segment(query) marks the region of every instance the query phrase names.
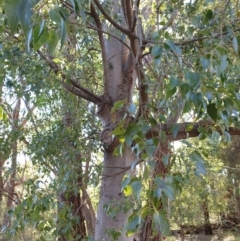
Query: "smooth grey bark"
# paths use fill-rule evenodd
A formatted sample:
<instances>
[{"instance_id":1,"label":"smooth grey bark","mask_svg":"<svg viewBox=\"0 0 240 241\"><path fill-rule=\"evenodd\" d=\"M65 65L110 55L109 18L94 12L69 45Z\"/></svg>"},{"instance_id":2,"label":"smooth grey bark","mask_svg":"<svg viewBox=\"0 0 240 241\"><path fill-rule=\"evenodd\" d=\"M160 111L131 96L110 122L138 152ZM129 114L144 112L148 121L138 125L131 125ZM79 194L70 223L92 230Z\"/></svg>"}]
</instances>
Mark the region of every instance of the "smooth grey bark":
<instances>
[{"instance_id":1,"label":"smooth grey bark","mask_svg":"<svg viewBox=\"0 0 240 241\"><path fill-rule=\"evenodd\" d=\"M114 156L112 152L105 151L104 156L104 167L101 187L100 194L100 200L98 208L97 218L95 232L95 240L107 240L105 241L115 240L108 233L108 231L115 230L119 231L121 233L122 230L127 221L129 213L124 211L121 207L124 201L124 195L122 191L121 182L125 173L124 168L130 165L135 159L135 155L131 152L130 148L126 148L126 149L122 156ZM117 240L120 241L128 241L132 240L132 237L125 237L123 233ZM119 210L113 217L109 215L110 214L106 211L113 212L114 209Z\"/></svg>"}]
</instances>

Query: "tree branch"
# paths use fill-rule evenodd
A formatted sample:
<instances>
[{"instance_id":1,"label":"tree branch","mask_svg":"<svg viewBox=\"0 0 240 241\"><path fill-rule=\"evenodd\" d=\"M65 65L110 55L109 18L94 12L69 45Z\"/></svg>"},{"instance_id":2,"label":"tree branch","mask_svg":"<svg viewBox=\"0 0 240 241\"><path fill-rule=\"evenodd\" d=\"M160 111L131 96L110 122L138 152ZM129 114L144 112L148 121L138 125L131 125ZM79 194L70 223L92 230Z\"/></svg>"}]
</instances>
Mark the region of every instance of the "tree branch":
<instances>
[{"instance_id":1,"label":"tree branch","mask_svg":"<svg viewBox=\"0 0 240 241\"><path fill-rule=\"evenodd\" d=\"M130 33L130 31L129 30L124 28L120 25L114 20L111 17L104 9L101 4L100 4L98 0L93 0L97 6L98 8L104 16L112 25L123 33L126 33L124 34L129 35Z\"/></svg>"},{"instance_id":2,"label":"tree branch","mask_svg":"<svg viewBox=\"0 0 240 241\"><path fill-rule=\"evenodd\" d=\"M101 101L100 97L96 95L90 91L80 85L72 78L69 79L73 86L68 85L68 84L63 81L62 82L63 87L67 90L76 95L95 104L97 104ZM44 59L52 70L53 70L55 74L57 74L61 71L60 70L57 64L50 58L49 58L43 54L40 50L36 51L38 52L42 59ZM66 76L62 73L61 74L63 80L66 80Z\"/></svg>"},{"instance_id":3,"label":"tree branch","mask_svg":"<svg viewBox=\"0 0 240 241\"><path fill-rule=\"evenodd\" d=\"M88 23L89 27L94 30L100 31L105 34L109 35L111 37L116 39L124 45L130 50L132 49L124 42L124 41L112 34L106 31L102 30L99 29L90 23Z\"/></svg>"},{"instance_id":4,"label":"tree branch","mask_svg":"<svg viewBox=\"0 0 240 241\"><path fill-rule=\"evenodd\" d=\"M94 97L87 94L78 88L77 88L66 83L62 83L62 84L65 89L79 97L80 97L95 104L98 104L99 103L98 99L94 98Z\"/></svg>"},{"instance_id":5,"label":"tree branch","mask_svg":"<svg viewBox=\"0 0 240 241\"><path fill-rule=\"evenodd\" d=\"M199 127L204 127L210 135L214 129L222 135L223 133L220 127L215 125L213 121L206 120L208 121L200 121L195 123L193 122L178 123L174 125L163 124L153 128L146 133L145 138L148 139L155 138L160 136L161 131L165 133L166 137L166 138L165 142L170 141L170 142L175 141L196 137L200 134ZM108 151L114 151L115 148L120 144L119 140L117 136L115 136L112 142L107 148ZM230 128L226 131L231 135L240 135L240 129L235 127L228 127ZM173 135L172 130L173 127L177 128L178 132L176 136ZM187 130L190 128L191 126L191 130Z\"/></svg>"},{"instance_id":6,"label":"tree branch","mask_svg":"<svg viewBox=\"0 0 240 241\"><path fill-rule=\"evenodd\" d=\"M123 8L122 6L124 14L126 23L128 24L128 29L131 31L133 23L133 18L132 5L132 1L130 0L121 0L122 4Z\"/></svg>"},{"instance_id":7,"label":"tree branch","mask_svg":"<svg viewBox=\"0 0 240 241\"><path fill-rule=\"evenodd\" d=\"M88 90L80 85L72 78L69 79L73 86L77 88L83 92L96 100L96 103L98 103L102 101L102 99L98 96Z\"/></svg>"},{"instance_id":8,"label":"tree branch","mask_svg":"<svg viewBox=\"0 0 240 241\"><path fill-rule=\"evenodd\" d=\"M103 34L102 29L103 31L102 24L98 15L93 4L92 2L90 8L91 14L96 24L101 48L102 58L103 62L104 80L104 94L108 95L109 90L108 89L108 85L109 81L108 76L108 72L107 55L106 48L104 42Z\"/></svg>"},{"instance_id":9,"label":"tree branch","mask_svg":"<svg viewBox=\"0 0 240 241\"><path fill-rule=\"evenodd\" d=\"M149 131L146 135L147 139L159 136L159 132L164 131L167 137L168 142L169 141L176 141L189 138L197 137L201 132L199 131L199 127L203 127L209 132L207 133L212 133L213 130L215 130L221 134L222 135L223 134L221 129L219 126L215 126L214 122L209 120L207 121L200 121L195 123L193 122L178 123L173 125L164 124L153 130L153 129ZM235 127L228 127L230 128L226 131L231 135L240 135L240 129ZM177 128L178 132L176 136L173 135L172 130L173 127ZM191 130L186 130L190 128L191 126Z\"/></svg>"}]
</instances>

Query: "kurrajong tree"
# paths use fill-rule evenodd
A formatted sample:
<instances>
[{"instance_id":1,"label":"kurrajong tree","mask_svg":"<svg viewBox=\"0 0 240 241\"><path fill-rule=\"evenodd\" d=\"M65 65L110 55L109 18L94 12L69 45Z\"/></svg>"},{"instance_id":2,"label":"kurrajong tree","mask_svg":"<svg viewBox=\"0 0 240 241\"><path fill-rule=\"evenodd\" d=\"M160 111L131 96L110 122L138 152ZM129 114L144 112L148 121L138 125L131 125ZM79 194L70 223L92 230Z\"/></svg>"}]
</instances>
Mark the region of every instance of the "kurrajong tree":
<instances>
[{"instance_id":1,"label":"kurrajong tree","mask_svg":"<svg viewBox=\"0 0 240 241\"><path fill-rule=\"evenodd\" d=\"M138 232L141 240L160 240L162 235L167 234L169 227L166 213L167 199L173 199L175 188L182 182L179 175L170 173L171 164L176 160L169 147L172 141L195 137L203 139L222 135L224 140L229 139L231 134L239 136L239 79L240 75L239 56L240 29L239 24L239 1L219 0L197 0L193 1L159 0L111 0L107 1L93 0L61 0L57 1L5 0L2 9L2 19L1 34L13 38L20 50L46 62L50 71L50 75L55 75L55 79L68 91L90 103L88 112L93 105L97 106L96 114L103 124L100 139L103 144L104 154L99 202L94 236L95 240L133 240L132 234ZM196 172L204 173L204 160L198 151L194 150L189 156L196 164ZM147 191L142 195L141 190Z\"/></svg>"}]
</instances>

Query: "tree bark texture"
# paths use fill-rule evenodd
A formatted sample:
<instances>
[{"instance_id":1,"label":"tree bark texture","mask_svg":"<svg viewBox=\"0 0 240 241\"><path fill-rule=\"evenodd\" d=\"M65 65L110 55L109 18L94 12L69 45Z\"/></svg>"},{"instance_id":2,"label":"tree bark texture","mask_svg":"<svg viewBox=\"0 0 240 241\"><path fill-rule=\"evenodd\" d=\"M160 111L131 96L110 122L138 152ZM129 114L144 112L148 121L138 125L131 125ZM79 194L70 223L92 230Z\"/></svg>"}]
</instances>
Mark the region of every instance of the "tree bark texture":
<instances>
[{"instance_id":1,"label":"tree bark texture","mask_svg":"<svg viewBox=\"0 0 240 241\"><path fill-rule=\"evenodd\" d=\"M104 163L100 193L100 199L98 208L96 225L95 232L95 240L99 241L101 240L110 241L115 239L111 236L111 232L113 229L119 232L120 236L117 240L120 241L128 241L132 240L132 237L126 237L122 234L122 230L127 221L129 213L124 210L124 196L121 184L122 179L125 174L124 168L130 165L135 159L134 155L128 147L126 149L122 156L114 156L112 152L105 151L104 156Z\"/></svg>"},{"instance_id":2,"label":"tree bark texture","mask_svg":"<svg viewBox=\"0 0 240 241\"><path fill-rule=\"evenodd\" d=\"M17 144L17 140L15 140L12 144L12 148L11 169L11 173L8 184L7 183L6 189L5 189L7 193L6 210L4 214L3 223L3 227L10 226L11 222L11 217L7 214L8 210L12 208L13 203L15 194L15 189L16 173L17 157L18 149ZM3 238L2 241L4 241L7 239Z\"/></svg>"},{"instance_id":3,"label":"tree bark texture","mask_svg":"<svg viewBox=\"0 0 240 241\"><path fill-rule=\"evenodd\" d=\"M168 164L165 166L163 162L163 160L164 156L171 153L170 149L169 148L168 143L159 143L158 147L154 154L154 158L156 162L156 163L153 174L153 178L159 175L160 176L164 178L164 176L168 173L169 169L169 164ZM158 235L153 236L152 218L153 217L148 215L145 219L143 224L141 228L140 235L140 241L162 241L163 238L161 233L156 234ZM161 201L158 207L155 207L159 210L161 210L163 207ZM151 185L154 186L154 182L153 181Z\"/></svg>"},{"instance_id":4,"label":"tree bark texture","mask_svg":"<svg viewBox=\"0 0 240 241\"><path fill-rule=\"evenodd\" d=\"M205 235L213 235L212 226L211 228L210 220L209 209L208 204L208 200L207 196L205 196L202 201L203 212L204 218L204 223Z\"/></svg>"},{"instance_id":5,"label":"tree bark texture","mask_svg":"<svg viewBox=\"0 0 240 241\"><path fill-rule=\"evenodd\" d=\"M70 184L68 189L64 192L60 193L58 199L60 204L63 204L63 206L67 206L68 209L70 209L71 215L72 217L76 217L78 221L75 221L72 227L72 234L75 240L82 240L87 236L87 232L85 223L84 206L82 195L80 191L81 191L83 184L83 173L81 161L81 155L77 153L76 148L71 142L68 138L65 143L66 150L63 151L69 150L73 150L75 152L74 159L71 159L72 165L75 166L78 178L73 180L69 180ZM72 114L70 110L68 110L67 103L64 103L63 108L64 114L63 123L65 128L71 127L73 123L73 118ZM59 233L58 241L68 241L64 233L60 228ZM58 208L59 215L60 217L61 209L62 208ZM74 190L78 190L77 192Z\"/></svg>"}]
</instances>

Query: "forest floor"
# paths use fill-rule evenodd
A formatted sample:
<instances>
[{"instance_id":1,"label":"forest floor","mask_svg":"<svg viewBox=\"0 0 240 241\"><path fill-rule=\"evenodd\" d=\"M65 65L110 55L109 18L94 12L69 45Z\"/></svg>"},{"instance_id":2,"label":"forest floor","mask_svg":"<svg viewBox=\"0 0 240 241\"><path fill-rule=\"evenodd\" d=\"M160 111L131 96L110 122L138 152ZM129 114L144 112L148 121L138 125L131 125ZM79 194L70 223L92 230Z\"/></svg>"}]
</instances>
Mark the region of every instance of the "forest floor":
<instances>
[{"instance_id":1,"label":"forest floor","mask_svg":"<svg viewBox=\"0 0 240 241\"><path fill-rule=\"evenodd\" d=\"M215 230L214 235L195 234L189 234L184 236L184 239L181 239L180 234L178 237L174 236L169 237L164 241L240 241L240 232L235 232L218 230L217 233Z\"/></svg>"}]
</instances>

